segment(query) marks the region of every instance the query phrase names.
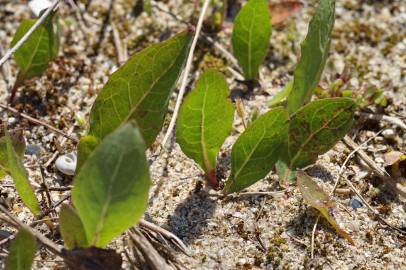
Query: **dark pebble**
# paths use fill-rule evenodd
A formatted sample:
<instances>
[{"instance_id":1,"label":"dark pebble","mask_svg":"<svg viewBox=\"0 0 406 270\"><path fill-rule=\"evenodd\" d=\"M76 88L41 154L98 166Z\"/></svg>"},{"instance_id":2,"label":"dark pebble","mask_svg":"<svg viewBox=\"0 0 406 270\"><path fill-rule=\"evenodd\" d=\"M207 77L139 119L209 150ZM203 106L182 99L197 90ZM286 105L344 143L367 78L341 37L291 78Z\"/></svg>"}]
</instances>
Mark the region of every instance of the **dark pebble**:
<instances>
[{"instance_id":1,"label":"dark pebble","mask_svg":"<svg viewBox=\"0 0 406 270\"><path fill-rule=\"evenodd\" d=\"M349 203L351 207L355 210L359 208L363 207L363 205L361 201L360 200L359 201L357 197L353 197L352 199L351 197L350 203Z\"/></svg>"}]
</instances>

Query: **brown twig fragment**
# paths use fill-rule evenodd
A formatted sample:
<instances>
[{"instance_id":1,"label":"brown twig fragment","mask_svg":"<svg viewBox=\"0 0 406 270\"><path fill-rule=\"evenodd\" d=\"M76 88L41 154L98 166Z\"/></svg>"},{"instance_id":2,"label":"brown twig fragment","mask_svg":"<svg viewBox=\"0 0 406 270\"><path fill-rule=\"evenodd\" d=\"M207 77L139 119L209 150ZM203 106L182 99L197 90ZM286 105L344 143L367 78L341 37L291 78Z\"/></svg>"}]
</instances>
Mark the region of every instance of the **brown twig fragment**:
<instances>
[{"instance_id":1,"label":"brown twig fragment","mask_svg":"<svg viewBox=\"0 0 406 270\"><path fill-rule=\"evenodd\" d=\"M195 32L189 52L186 63L179 91L174 110L172 117L167 130L161 144L164 149L166 144L166 143L171 135L174 128L182 100L187 86L189 73L190 73L193 60L193 56L201 30L203 23L204 18L210 2L210 0L205 0L202 7L199 17Z\"/></svg>"},{"instance_id":2,"label":"brown twig fragment","mask_svg":"<svg viewBox=\"0 0 406 270\"><path fill-rule=\"evenodd\" d=\"M35 237L45 246L56 255L61 256L63 250L63 246L58 245L53 242L47 238L35 229L27 225L22 222L17 218L10 213L5 207L0 204L0 211L3 212L6 217L7 218L1 218L5 221L10 225L17 228L26 230L28 231Z\"/></svg>"},{"instance_id":3,"label":"brown twig fragment","mask_svg":"<svg viewBox=\"0 0 406 270\"><path fill-rule=\"evenodd\" d=\"M59 134L73 141L74 143L78 143L80 141L79 140L67 134L61 130L54 127L42 121L32 117L24 113L20 112L16 109L10 106L3 104L0 103L0 108L2 108L11 112L35 124L43 126L53 131L54 132Z\"/></svg>"}]
</instances>

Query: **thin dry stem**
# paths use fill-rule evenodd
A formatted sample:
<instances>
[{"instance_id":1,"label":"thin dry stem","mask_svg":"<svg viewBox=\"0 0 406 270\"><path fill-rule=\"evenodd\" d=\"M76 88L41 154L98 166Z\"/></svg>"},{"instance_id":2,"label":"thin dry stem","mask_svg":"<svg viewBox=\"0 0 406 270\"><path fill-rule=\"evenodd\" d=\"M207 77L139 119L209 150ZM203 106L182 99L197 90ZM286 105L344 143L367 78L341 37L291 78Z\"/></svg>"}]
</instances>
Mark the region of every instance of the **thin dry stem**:
<instances>
[{"instance_id":1,"label":"thin dry stem","mask_svg":"<svg viewBox=\"0 0 406 270\"><path fill-rule=\"evenodd\" d=\"M196 28L195 33L190 50L188 56L179 92L177 99L172 117L169 125L163 140L161 144L164 149L166 144L166 143L171 135L174 128L179 111L183 98L187 84L189 75L193 61L193 57L194 53L202 26L203 22L210 0L205 0L202 9L200 13L198 22Z\"/></svg>"},{"instance_id":2,"label":"thin dry stem","mask_svg":"<svg viewBox=\"0 0 406 270\"><path fill-rule=\"evenodd\" d=\"M32 34L45 20L50 14L57 6L59 4L60 0L55 0L53 3L42 15L35 23L24 35L4 56L0 59L0 67L8 60L9 60L14 53L25 43Z\"/></svg>"}]
</instances>

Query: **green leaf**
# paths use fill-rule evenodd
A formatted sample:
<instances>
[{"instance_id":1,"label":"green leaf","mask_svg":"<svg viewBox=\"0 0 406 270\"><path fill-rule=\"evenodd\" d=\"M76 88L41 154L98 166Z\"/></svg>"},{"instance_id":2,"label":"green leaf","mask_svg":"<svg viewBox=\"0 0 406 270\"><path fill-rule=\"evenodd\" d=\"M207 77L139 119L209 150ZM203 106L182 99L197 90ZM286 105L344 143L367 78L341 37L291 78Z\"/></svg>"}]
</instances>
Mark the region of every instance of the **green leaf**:
<instances>
[{"instance_id":1,"label":"green leaf","mask_svg":"<svg viewBox=\"0 0 406 270\"><path fill-rule=\"evenodd\" d=\"M225 191L227 193L237 192L253 184L266 176L272 168L279 157L279 153L286 147L286 139L288 135L288 114L283 108L279 107L272 110L261 116L246 129L237 140L232 149L231 158L231 174L226 184Z\"/></svg>"},{"instance_id":2,"label":"green leaf","mask_svg":"<svg viewBox=\"0 0 406 270\"><path fill-rule=\"evenodd\" d=\"M216 159L218 153L222 145L231 132L234 118L234 107L228 97L230 92L225 79L221 73L213 70L209 70L204 73L197 82L194 90L186 98L181 108L177 125L177 140L182 150L186 155L194 160L206 173L206 175L214 177L211 180L212 184L217 186L217 182L215 177Z\"/></svg>"},{"instance_id":3,"label":"green leaf","mask_svg":"<svg viewBox=\"0 0 406 270\"><path fill-rule=\"evenodd\" d=\"M88 244L85 231L81 220L75 209L67 204L62 204L59 220L60 230L62 236L64 240L65 246L71 249L79 248L83 248L88 246Z\"/></svg>"},{"instance_id":4,"label":"green leaf","mask_svg":"<svg viewBox=\"0 0 406 270\"><path fill-rule=\"evenodd\" d=\"M232 37L232 45L234 54L242 67L245 79L248 80L256 80L259 68L259 67L267 55L271 33L271 24L270 15L266 0L249 0L247 4L243 7L235 19Z\"/></svg>"},{"instance_id":5,"label":"green leaf","mask_svg":"<svg viewBox=\"0 0 406 270\"><path fill-rule=\"evenodd\" d=\"M291 170L285 162L281 160L278 160L275 165L276 173L278 174L280 181L280 183L293 183L297 176L297 172L295 170Z\"/></svg>"},{"instance_id":6,"label":"green leaf","mask_svg":"<svg viewBox=\"0 0 406 270\"><path fill-rule=\"evenodd\" d=\"M314 101L304 106L291 116L289 128L289 140L288 145L289 161L286 161L290 169L302 168L315 162L318 156L324 153L333 147L350 129L353 123L353 117L356 106L354 102L348 98L333 98Z\"/></svg>"},{"instance_id":7,"label":"green leaf","mask_svg":"<svg viewBox=\"0 0 406 270\"><path fill-rule=\"evenodd\" d=\"M123 66L113 73L97 98L92 108L90 116L90 134L103 140L103 138L125 122L134 119L139 127L147 146L149 146L155 139L162 127L170 96L180 75L185 62L191 40L191 31L185 31L164 42L149 47L135 54Z\"/></svg>"},{"instance_id":8,"label":"green leaf","mask_svg":"<svg viewBox=\"0 0 406 270\"><path fill-rule=\"evenodd\" d=\"M293 88L288 98L288 102L287 106L289 113L293 113L303 105L310 101L312 95L320 80L328 55L331 39L331 33L334 25L335 15L335 0L321 0L315 14L310 23L308 33L301 45L301 58L294 72L294 77Z\"/></svg>"},{"instance_id":9,"label":"green leaf","mask_svg":"<svg viewBox=\"0 0 406 270\"><path fill-rule=\"evenodd\" d=\"M30 270L33 262L36 250L36 240L34 236L29 232L25 230L20 230L17 234L14 241L12 243L10 249L10 253L7 258L5 262L5 270Z\"/></svg>"},{"instance_id":10,"label":"green leaf","mask_svg":"<svg viewBox=\"0 0 406 270\"><path fill-rule=\"evenodd\" d=\"M131 121L117 129L105 138L90 155L79 171L74 181L74 187L72 193L72 199L85 229L89 244L99 247L104 247L115 237L119 235L135 224L142 216L147 206L148 194L150 184L148 164L145 155L145 144L140 132Z\"/></svg>"},{"instance_id":11,"label":"green leaf","mask_svg":"<svg viewBox=\"0 0 406 270\"><path fill-rule=\"evenodd\" d=\"M53 60L57 56L59 49L59 27L57 23L55 13L51 13L49 17L39 26L22 46L18 49L14 55L17 63L20 69L18 77L19 80L28 79L32 77L40 75L47 69L49 61ZM31 27L35 24L37 20L33 19L23 21L17 30L11 44L13 46L18 42Z\"/></svg>"},{"instance_id":12,"label":"green leaf","mask_svg":"<svg viewBox=\"0 0 406 270\"><path fill-rule=\"evenodd\" d=\"M6 138L5 136L0 138L0 180L5 177L8 173L7 172L9 169L8 162L7 147ZM22 132L14 132L16 133L11 133L9 136L12 142L12 144L19 158L22 159L24 158L25 148L26 147L24 138L22 134Z\"/></svg>"},{"instance_id":13,"label":"green leaf","mask_svg":"<svg viewBox=\"0 0 406 270\"><path fill-rule=\"evenodd\" d=\"M285 85L286 86L275 95L272 98L269 102L268 105L270 107L281 105L281 104L289 95L292 89L293 85L293 81L290 81L289 83Z\"/></svg>"},{"instance_id":14,"label":"green leaf","mask_svg":"<svg viewBox=\"0 0 406 270\"><path fill-rule=\"evenodd\" d=\"M77 163L76 172L80 171L80 169L82 166L86 161L88 157L100 143L100 140L96 137L89 135L88 135L81 138L79 143L77 147L78 154L78 158Z\"/></svg>"},{"instance_id":15,"label":"green leaf","mask_svg":"<svg viewBox=\"0 0 406 270\"><path fill-rule=\"evenodd\" d=\"M0 166L4 172L6 172L12 177L17 191L22 200L31 211L33 214L38 215L41 211L38 201L32 188L29 182L26 171L23 165L21 158L23 155L25 147L20 143L17 142L15 138L14 141L10 136L6 130L6 135L0 139ZM17 154L16 149L18 152Z\"/></svg>"},{"instance_id":16,"label":"green leaf","mask_svg":"<svg viewBox=\"0 0 406 270\"><path fill-rule=\"evenodd\" d=\"M303 171L299 170L297 173L297 180L298 186L306 203L320 211L320 212L334 228L339 235L346 239L352 244L354 244L354 242L349 234L340 227L335 220L334 215L330 214L335 205L330 199L329 197L317 183L309 176Z\"/></svg>"}]
</instances>

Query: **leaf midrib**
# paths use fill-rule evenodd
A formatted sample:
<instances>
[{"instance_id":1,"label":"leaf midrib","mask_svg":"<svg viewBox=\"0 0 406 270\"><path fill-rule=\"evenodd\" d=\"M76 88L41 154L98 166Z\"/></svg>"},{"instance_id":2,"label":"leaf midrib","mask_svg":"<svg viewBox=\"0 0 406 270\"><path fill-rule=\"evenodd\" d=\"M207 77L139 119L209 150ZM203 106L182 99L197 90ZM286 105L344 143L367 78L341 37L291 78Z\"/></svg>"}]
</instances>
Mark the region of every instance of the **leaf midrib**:
<instances>
[{"instance_id":1,"label":"leaf midrib","mask_svg":"<svg viewBox=\"0 0 406 270\"><path fill-rule=\"evenodd\" d=\"M246 165L251 158L251 157L255 151L258 147L258 146L262 141L265 136L266 132L266 129L263 125L263 131L261 137L257 142L254 147L253 147L251 152L250 152L248 156L243 163L239 170L234 174L234 179L233 180L237 179L240 173ZM270 124L271 127L276 121L280 114L279 112L278 114L274 116L274 119Z\"/></svg>"},{"instance_id":2,"label":"leaf midrib","mask_svg":"<svg viewBox=\"0 0 406 270\"><path fill-rule=\"evenodd\" d=\"M212 167L209 161L209 159L206 147L205 136L205 110L206 102L208 87L206 80L204 83L205 87L204 95L203 100L202 109L201 132L201 141L200 139L202 149L203 161L206 168L205 167L206 171L207 172L212 169Z\"/></svg>"},{"instance_id":3,"label":"leaf midrib","mask_svg":"<svg viewBox=\"0 0 406 270\"><path fill-rule=\"evenodd\" d=\"M118 162L116 162L112 176L110 177L108 182L107 197L103 205L102 210L100 215L100 219L97 225L96 224L96 229L94 238L93 242L96 246L100 236L99 234L103 229L106 218L107 211L110 205L112 194L112 189L114 181L118 173L118 169L120 166L123 158L123 154L121 153L118 159Z\"/></svg>"}]
</instances>

